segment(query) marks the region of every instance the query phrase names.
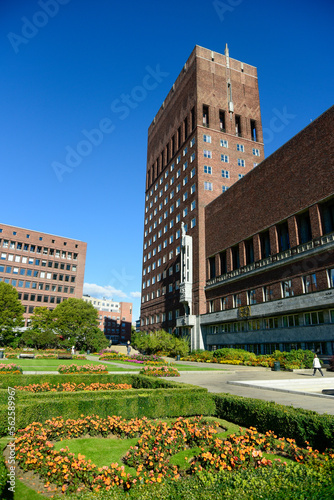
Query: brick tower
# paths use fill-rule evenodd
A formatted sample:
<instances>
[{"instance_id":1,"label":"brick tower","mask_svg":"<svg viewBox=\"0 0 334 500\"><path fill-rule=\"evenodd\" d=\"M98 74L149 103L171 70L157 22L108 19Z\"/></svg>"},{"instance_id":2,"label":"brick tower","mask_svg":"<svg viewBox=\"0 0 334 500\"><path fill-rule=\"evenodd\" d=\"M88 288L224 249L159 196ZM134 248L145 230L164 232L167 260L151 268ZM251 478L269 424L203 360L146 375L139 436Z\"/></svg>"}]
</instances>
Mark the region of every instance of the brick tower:
<instances>
[{"instance_id":1,"label":"brick tower","mask_svg":"<svg viewBox=\"0 0 334 500\"><path fill-rule=\"evenodd\" d=\"M150 126L148 132L143 261L141 319L141 331L150 331L162 328L170 332L176 331L176 320L182 318L182 334L194 326L194 316L206 313L204 289L206 282L205 235L204 207L225 191L264 159L262 130L257 75L255 67L230 58L227 46L223 55L196 45ZM192 340L193 348L201 347L193 331Z\"/></svg>"}]
</instances>

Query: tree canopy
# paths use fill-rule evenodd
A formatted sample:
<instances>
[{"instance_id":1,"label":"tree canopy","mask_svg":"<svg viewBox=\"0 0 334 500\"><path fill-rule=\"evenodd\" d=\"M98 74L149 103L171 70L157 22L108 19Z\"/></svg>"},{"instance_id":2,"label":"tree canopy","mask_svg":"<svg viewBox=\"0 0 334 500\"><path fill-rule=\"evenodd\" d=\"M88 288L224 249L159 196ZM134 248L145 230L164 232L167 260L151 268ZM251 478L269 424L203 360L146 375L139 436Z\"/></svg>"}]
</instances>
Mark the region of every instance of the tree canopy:
<instances>
[{"instance_id":1,"label":"tree canopy","mask_svg":"<svg viewBox=\"0 0 334 500\"><path fill-rule=\"evenodd\" d=\"M0 281L0 345L7 345L14 341L16 335L21 335L19 330L24 324L24 317L23 319L24 308L19 299L17 290L9 284Z\"/></svg>"}]
</instances>

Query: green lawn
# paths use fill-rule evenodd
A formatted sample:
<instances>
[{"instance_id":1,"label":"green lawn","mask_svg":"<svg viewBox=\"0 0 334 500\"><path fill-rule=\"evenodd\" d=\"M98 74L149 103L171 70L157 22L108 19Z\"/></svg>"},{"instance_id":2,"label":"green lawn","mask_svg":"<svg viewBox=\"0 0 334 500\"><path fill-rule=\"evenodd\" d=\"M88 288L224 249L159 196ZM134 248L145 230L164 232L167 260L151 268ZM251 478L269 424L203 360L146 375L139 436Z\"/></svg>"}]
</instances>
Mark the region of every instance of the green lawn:
<instances>
[{"instance_id":1,"label":"green lawn","mask_svg":"<svg viewBox=\"0 0 334 500\"><path fill-rule=\"evenodd\" d=\"M108 370L113 371L124 371L125 369L120 367L114 366L104 362L100 361L76 360L58 359L3 359L1 362L5 364L15 364L21 366L24 371L56 371L60 365L70 365L74 364L79 365L103 365L107 366Z\"/></svg>"},{"instance_id":2,"label":"green lawn","mask_svg":"<svg viewBox=\"0 0 334 500\"><path fill-rule=\"evenodd\" d=\"M83 455L98 467L109 466L113 463L118 463L119 466L124 465L121 460L131 446L135 446L138 442L138 438L125 439L113 438L80 438L76 439L59 441L55 443L55 448L57 451L68 446L71 453ZM135 474L137 470L131 467L125 466L125 473Z\"/></svg>"}]
</instances>

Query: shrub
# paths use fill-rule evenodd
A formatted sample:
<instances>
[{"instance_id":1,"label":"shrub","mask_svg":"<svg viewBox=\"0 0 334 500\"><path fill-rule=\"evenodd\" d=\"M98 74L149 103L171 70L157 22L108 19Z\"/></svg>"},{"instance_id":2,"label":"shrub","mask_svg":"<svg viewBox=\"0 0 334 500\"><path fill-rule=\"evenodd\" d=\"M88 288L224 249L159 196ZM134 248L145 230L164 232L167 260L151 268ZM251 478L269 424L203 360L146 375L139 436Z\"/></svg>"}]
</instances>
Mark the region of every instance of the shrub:
<instances>
[{"instance_id":1,"label":"shrub","mask_svg":"<svg viewBox=\"0 0 334 500\"><path fill-rule=\"evenodd\" d=\"M176 377L180 376L180 374L177 369L169 366L145 366L140 370L139 374L156 377Z\"/></svg>"},{"instance_id":2,"label":"shrub","mask_svg":"<svg viewBox=\"0 0 334 500\"><path fill-rule=\"evenodd\" d=\"M22 374L22 368L19 366L13 363L9 364L0 363L0 373L1 375L12 374L10 375L17 374Z\"/></svg>"},{"instance_id":3,"label":"shrub","mask_svg":"<svg viewBox=\"0 0 334 500\"><path fill-rule=\"evenodd\" d=\"M312 411L280 405L273 402L269 402L260 400L227 394L212 394L216 405L216 416L246 427L254 426L261 432L265 432L269 429L282 438L283 436L295 439L298 445L303 445L307 440L313 448L321 451L327 448L334 448L334 415L320 414Z\"/></svg>"},{"instance_id":4,"label":"shrub","mask_svg":"<svg viewBox=\"0 0 334 500\"><path fill-rule=\"evenodd\" d=\"M103 365L81 365L83 366L72 364L74 365L60 365L58 368L59 373L65 373L69 374L76 373L101 373L108 372L107 366Z\"/></svg>"}]
</instances>

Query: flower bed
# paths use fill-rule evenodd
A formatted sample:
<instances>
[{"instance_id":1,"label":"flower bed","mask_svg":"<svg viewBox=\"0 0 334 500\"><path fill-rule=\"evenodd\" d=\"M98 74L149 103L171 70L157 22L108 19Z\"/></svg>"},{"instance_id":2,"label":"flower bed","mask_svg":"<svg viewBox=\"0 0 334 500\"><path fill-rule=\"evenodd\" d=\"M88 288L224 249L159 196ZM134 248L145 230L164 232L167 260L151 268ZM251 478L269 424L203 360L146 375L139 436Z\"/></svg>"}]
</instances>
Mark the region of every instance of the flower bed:
<instances>
[{"instance_id":1,"label":"flower bed","mask_svg":"<svg viewBox=\"0 0 334 500\"><path fill-rule=\"evenodd\" d=\"M56 359L58 358L58 354L52 353L45 353L41 354L37 354L35 355L35 359Z\"/></svg>"},{"instance_id":2,"label":"flower bed","mask_svg":"<svg viewBox=\"0 0 334 500\"><path fill-rule=\"evenodd\" d=\"M132 389L132 385L128 384L120 384L108 383L104 384L99 382L86 385L85 383L78 384L74 382L70 382L58 384L50 384L46 382L42 384L30 384L26 386L13 386L16 390L36 393L37 392L67 392L88 391L125 390Z\"/></svg>"},{"instance_id":3,"label":"flower bed","mask_svg":"<svg viewBox=\"0 0 334 500\"><path fill-rule=\"evenodd\" d=\"M5 356L5 358L8 359L17 359L19 354L13 353L7 353L6 351Z\"/></svg>"},{"instance_id":4,"label":"flower bed","mask_svg":"<svg viewBox=\"0 0 334 500\"><path fill-rule=\"evenodd\" d=\"M145 366L140 370L139 374L156 377L176 377L180 376L180 374L177 369L169 366L158 366L154 367L150 366Z\"/></svg>"},{"instance_id":5,"label":"flower bed","mask_svg":"<svg viewBox=\"0 0 334 500\"><path fill-rule=\"evenodd\" d=\"M36 471L46 482L44 487L47 492L51 484L56 486L59 492L68 492L88 490L96 492L108 491L116 485L127 491L136 483L149 484L163 482L164 478L179 480L185 475L200 475L203 471L212 472L252 469L259 469L273 466L273 461L265 457L263 453L275 454L278 458L277 463L284 474L285 462L280 460L288 458L300 463L309 464L316 469L326 468L332 471L334 454L330 452L321 454L310 447L301 448L291 439L279 439L270 431L263 435L252 428L243 433L230 435L225 440L217 437L218 422L206 422L202 417L180 418L171 423L150 421L145 418L126 421L120 417L112 416L102 419L95 415L65 421L60 417L48 420L43 424L36 422L17 432L16 441L16 460L23 471ZM52 441L77 438L86 435L107 437L111 435L121 437L138 438L137 446L131 446L123 459L124 464L136 468L136 473L132 475L124 471L124 466L117 463L102 467L98 467L80 453L77 457L66 447L57 452ZM188 457L183 467L171 463L170 458L182 450L187 450Z\"/></svg>"},{"instance_id":6,"label":"flower bed","mask_svg":"<svg viewBox=\"0 0 334 500\"><path fill-rule=\"evenodd\" d=\"M22 374L22 368L14 363L8 364L1 363L0 366L0 373L1 375L5 375L12 374L10 375L17 374Z\"/></svg>"},{"instance_id":7,"label":"flower bed","mask_svg":"<svg viewBox=\"0 0 334 500\"><path fill-rule=\"evenodd\" d=\"M81 365L83 366L73 364L71 365L60 365L58 368L58 372L61 373L71 374L76 373L108 373L108 368L104 365Z\"/></svg>"}]
</instances>

